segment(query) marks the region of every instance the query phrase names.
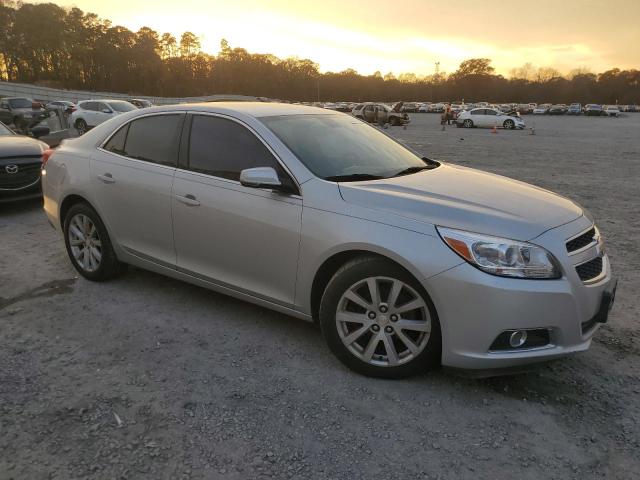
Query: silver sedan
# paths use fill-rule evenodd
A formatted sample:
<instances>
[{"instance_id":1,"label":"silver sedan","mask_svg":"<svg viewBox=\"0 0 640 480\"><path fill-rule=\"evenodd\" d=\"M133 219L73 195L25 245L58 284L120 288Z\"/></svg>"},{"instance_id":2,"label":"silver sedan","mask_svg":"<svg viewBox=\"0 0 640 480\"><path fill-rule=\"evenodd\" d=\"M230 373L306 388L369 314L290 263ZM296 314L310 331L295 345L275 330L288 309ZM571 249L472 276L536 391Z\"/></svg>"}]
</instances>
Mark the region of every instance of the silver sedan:
<instances>
[{"instance_id":1,"label":"silver sedan","mask_svg":"<svg viewBox=\"0 0 640 480\"><path fill-rule=\"evenodd\" d=\"M220 103L159 107L129 112L101 124L81 138L65 142L43 165L44 208L52 224L61 231L73 266L88 280L105 281L119 274L123 264L131 264L262 305L298 318L319 323L329 347L345 365L363 374L382 377L404 377L437 365L495 372L586 350L613 303L615 288L602 238L589 213L565 197L517 181L420 157L378 129L348 115L311 107L258 103Z\"/></svg>"}]
</instances>

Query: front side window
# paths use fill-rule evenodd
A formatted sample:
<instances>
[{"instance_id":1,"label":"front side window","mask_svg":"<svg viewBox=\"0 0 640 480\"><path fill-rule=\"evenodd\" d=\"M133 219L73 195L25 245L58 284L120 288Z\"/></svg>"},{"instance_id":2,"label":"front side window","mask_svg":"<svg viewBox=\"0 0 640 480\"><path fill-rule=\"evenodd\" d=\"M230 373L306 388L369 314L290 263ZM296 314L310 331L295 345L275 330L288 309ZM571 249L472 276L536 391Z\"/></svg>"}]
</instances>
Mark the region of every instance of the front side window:
<instances>
[{"instance_id":1,"label":"front side window","mask_svg":"<svg viewBox=\"0 0 640 480\"><path fill-rule=\"evenodd\" d=\"M149 116L128 123L128 130L124 133L124 127L105 145L105 149L113 151L131 158L169 166L175 166L178 154L179 138L183 117L179 114ZM121 145L122 135L126 136L123 152L117 151Z\"/></svg>"},{"instance_id":2,"label":"front side window","mask_svg":"<svg viewBox=\"0 0 640 480\"><path fill-rule=\"evenodd\" d=\"M250 130L234 121L212 116L197 115L193 117L189 146L189 169L195 171L227 179L238 181L242 170L250 168L263 167L275 168L284 184L291 182L281 166L264 144Z\"/></svg>"},{"instance_id":3,"label":"front side window","mask_svg":"<svg viewBox=\"0 0 640 480\"><path fill-rule=\"evenodd\" d=\"M497 112L495 110L487 109L485 111L485 115L497 115Z\"/></svg>"},{"instance_id":4,"label":"front side window","mask_svg":"<svg viewBox=\"0 0 640 480\"><path fill-rule=\"evenodd\" d=\"M20 98L16 99L12 99L8 101L10 106L15 109L28 108L32 108L33 103L31 100L24 98Z\"/></svg>"}]
</instances>

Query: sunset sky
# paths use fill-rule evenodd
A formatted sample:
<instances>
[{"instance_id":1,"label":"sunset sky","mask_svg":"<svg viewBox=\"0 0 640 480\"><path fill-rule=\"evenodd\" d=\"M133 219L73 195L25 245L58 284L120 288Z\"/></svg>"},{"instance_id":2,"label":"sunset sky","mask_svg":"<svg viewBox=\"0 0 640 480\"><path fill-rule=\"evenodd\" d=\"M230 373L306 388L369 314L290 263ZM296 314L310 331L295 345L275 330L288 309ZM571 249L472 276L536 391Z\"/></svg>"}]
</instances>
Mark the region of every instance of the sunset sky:
<instances>
[{"instance_id":1,"label":"sunset sky","mask_svg":"<svg viewBox=\"0 0 640 480\"><path fill-rule=\"evenodd\" d=\"M503 2L487 0L448 1L418 0L383 1L337 0L310 1L300 0L211 0L205 1L185 0L168 2L149 0L63 0L53 2L65 6L76 6L134 30L146 25L159 32L170 32L177 36L187 29L199 36L205 52L218 53L220 38L226 38L233 47L242 47L254 53L272 53L280 57L295 56L315 60L323 71L337 71L351 67L365 74L380 72L432 74L438 60L442 71L453 72L462 60L474 57L490 57L499 73L507 74L511 68L530 62L537 66L552 66L565 73L574 68L586 68L596 73L612 67L640 68L640 0L534 0L522 2Z\"/></svg>"}]
</instances>

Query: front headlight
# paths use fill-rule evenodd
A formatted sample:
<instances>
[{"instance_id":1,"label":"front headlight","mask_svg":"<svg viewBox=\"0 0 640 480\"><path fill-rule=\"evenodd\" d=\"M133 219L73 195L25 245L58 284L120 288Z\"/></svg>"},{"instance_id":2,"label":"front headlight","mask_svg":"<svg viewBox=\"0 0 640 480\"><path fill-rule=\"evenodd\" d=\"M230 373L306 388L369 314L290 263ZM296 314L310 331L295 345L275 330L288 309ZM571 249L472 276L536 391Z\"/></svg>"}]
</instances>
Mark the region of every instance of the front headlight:
<instances>
[{"instance_id":1,"label":"front headlight","mask_svg":"<svg viewBox=\"0 0 640 480\"><path fill-rule=\"evenodd\" d=\"M553 255L544 248L530 243L495 237L442 227L437 227L440 236L451 249L472 265L488 273L500 276L530 279L555 279L561 277L561 272Z\"/></svg>"}]
</instances>

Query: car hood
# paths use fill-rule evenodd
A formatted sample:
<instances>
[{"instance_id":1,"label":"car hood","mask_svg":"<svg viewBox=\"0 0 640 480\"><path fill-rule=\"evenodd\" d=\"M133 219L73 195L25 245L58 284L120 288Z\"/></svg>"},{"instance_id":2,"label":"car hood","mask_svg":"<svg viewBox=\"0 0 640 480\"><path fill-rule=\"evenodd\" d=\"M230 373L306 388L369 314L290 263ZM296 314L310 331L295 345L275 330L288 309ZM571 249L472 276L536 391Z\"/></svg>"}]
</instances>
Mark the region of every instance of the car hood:
<instances>
[{"instance_id":1,"label":"car hood","mask_svg":"<svg viewBox=\"0 0 640 480\"><path fill-rule=\"evenodd\" d=\"M340 189L343 198L346 202L368 208L384 211L427 223L520 240L531 240L545 231L576 219L583 215L582 208L570 200L538 187L497 175L459 166L442 165L435 169L421 172L416 174L369 182L339 183Z\"/></svg>"},{"instance_id":2,"label":"car hood","mask_svg":"<svg viewBox=\"0 0 640 480\"><path fill-rule=\"evenodd\" d=\"M45 149L48 148L46 144L38 140L24 136L14 135L2 135L0 138L0 158L13 157L40 156Z\"/></svg>"}]
</instances>

